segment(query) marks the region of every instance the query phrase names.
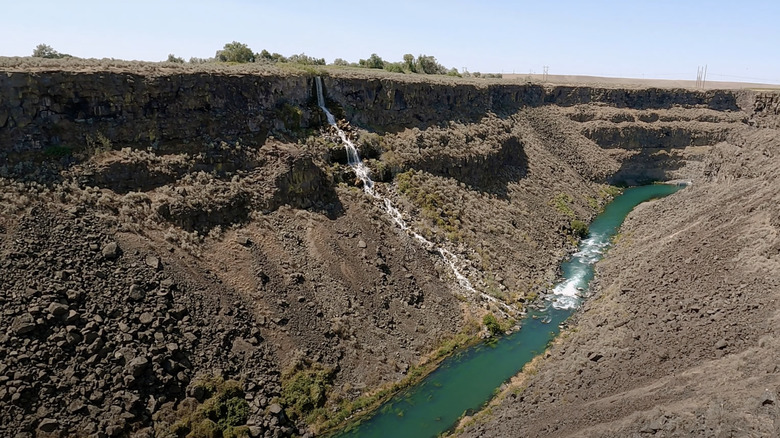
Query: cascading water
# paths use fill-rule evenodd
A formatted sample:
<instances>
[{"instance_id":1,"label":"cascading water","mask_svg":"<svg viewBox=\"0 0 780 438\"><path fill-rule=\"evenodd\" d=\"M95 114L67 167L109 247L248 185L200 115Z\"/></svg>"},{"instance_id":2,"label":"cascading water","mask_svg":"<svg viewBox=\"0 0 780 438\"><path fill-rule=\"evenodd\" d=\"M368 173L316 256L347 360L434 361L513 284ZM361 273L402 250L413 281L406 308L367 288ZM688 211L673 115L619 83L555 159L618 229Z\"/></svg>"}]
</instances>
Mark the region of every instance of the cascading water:
<instances>
[{"instance_id":1,"label":"cascading water","mask_svg":"<svg viewBox=\"0 0 780 438\"><path fill-rule=\"evenodd\" d=\"M562 265L563 276L565 279L554 287L549 298L554 309L564 310L575 309L581 304L582 298L594 276L593 265L603 257L603 253L610 245L619 223L604 221L595 221L590 227L588 237L580 242L578 250L571 258ZM637 193L641 195L645 192L657 193L662 196L673 192L680 188L690 184L690 182L682 181L677 181L670 184L655 186L644 186L631 189L631 193ZM607 208L610 212L615 209L618 213L610 213L623 218L637 204L630 202L626 202L622 200L631 198L620 197L617 201L610 204Z\"/></svg>"},{"instance_id":2,"label":"cascading water","mask_svg":"<svg viewBox=\"0 0 780 438\"><path fill-rule=\"evenodd\" d=\"M357 177L361 180L365 192L381 202L382 207L400 229L406 232L430 251L436 251L447 263L461 287L472 294L477 294L486 300L507 311L498 310L506 315L515 315L519 311L489 295L477 291L468 279L458 269L458 259L456 255L442 247L438 247L432 242L410 228L404 219L401 213L392 203L390 199L377 193L374 188L374 183L370 176L370 171L360 158L357 148L342 129L338 125L335 118L326 107L324 97L321 77L316 77L315 80L318 105L325 114L328 122L334 129L345 146L349 164L355 172Z\"/></svg>"},{"instance_id":3,"label":"cascading water","mask_svg":"<svg viewBox=\"0 0 780 438\"><path fill-rule=\"evenodd\" d=\"M522 329L503 337L488 345L479 344L448 358L432 373L419 383L397 394L362 421L337 434L337 438L383 438L390 437L429 438L436 437L452 427L464 413L482 406L495 394L495 390L522 369L525 364L544 351L552 339L559 333L562 324L579 306L580 284L586 291L593 274L593 263L600 258L623 220L636 205L647 200L668 195L681 188L673 185L653 185L628 189L609 204L591 224L591 237L581 242L580 251L562 266L565 279L549 297L553 305L540 309L530 309L528 317L522 320Z\"/></svg>"}]
</instances>

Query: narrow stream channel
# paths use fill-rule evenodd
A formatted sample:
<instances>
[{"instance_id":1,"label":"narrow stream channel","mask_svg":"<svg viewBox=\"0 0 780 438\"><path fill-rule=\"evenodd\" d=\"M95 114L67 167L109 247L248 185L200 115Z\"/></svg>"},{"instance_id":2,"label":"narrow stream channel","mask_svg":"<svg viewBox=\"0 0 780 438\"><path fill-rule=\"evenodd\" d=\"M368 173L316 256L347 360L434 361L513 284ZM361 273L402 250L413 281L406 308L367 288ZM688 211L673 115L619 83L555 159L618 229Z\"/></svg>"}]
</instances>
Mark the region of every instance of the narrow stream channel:
<instances>
[{"instance_id":1,"label":"narrow stream channel","mask_svg":"<svg viewBox=\"0 0 780 438\"><path fill-rule=\"evenodd\" d=\"M458 353L447 359L419 384L397 394L378 409L374 415L335 436L368 438L391 437L424 438L435 437L452 428L463 414L477 410L490 399L498 387L520 371L526 363L545 350L548 344L560 331L559 324L566 320L580 305L581 295L585 293L594 274L593 265L599 260L628 213L640 203L672 194L683 187L667 184L656 184L626 189L623 194L617 196L591 224L588 238L582 240L578 252L562 264L563 279L553 290L543 311L532 310L521 322L522 329L489 344L483 343Z\"/></svg>"}]
</instances>

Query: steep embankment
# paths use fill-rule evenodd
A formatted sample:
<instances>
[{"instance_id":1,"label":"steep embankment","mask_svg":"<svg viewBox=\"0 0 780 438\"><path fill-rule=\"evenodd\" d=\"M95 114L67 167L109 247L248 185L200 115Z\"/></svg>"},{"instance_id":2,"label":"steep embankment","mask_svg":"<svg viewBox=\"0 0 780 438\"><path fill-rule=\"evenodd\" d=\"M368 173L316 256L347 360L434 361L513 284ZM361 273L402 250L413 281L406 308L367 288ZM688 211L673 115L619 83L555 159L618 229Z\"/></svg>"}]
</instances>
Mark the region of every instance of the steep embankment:
<instances>
[{"instance_id":1,"label":"steep embankment","mask_svg":"<svg viewBox=\"0 0 780 438\"><path fill-rule=\"evenodd\" d=\"M458 334L476 336L483 313L501 314L507 309L457 286L445 261L394 227L378 205L355 185L355 178L316 104L313 76L301 73L241 73L225 69L207 73L20 71L0 73L0 174L2 186L0 229L2 323L0 353L5 358L0 374L0 432L63 436L100 430L116 435L161 436L216 429L259 436L306 434L306 426L336 421L380 388L402 381L444 341ZM401 208L416 231L453 252L476 289L519 310L524 302L545 291L561 258L573 248L574 220L587 221L609 197L602 182L703 176L716 143L753 121L739 106L752 105L751 95L720 91L638 89L629 90L470 81L430 81L417 76L374 77L332 73L323 79L330 109L357 127L346 127L372 169L380 191Z\"/></svg>"},{"instance_id":2,"label":"steep embankment","mask_svg":"<svg viewBox=\"0 0 780 438\"><path fill-rule=\"evenodd\" d=\"M776 130L746 128L730 130L725 140L706 152L694 185L670 197L640 206L624 224L619 242L598 268L599 290L578 316L574 325L523 378L523 383L507 390L489 416L483 416L462 431L461 436L499 437L512 436L775 436L779 434L780 349L778 328L780 289L780 199L777 190L780 143ZM774 120L759 113L751 121L751 125L774 126Z\"/></svg>"}]
</instances>

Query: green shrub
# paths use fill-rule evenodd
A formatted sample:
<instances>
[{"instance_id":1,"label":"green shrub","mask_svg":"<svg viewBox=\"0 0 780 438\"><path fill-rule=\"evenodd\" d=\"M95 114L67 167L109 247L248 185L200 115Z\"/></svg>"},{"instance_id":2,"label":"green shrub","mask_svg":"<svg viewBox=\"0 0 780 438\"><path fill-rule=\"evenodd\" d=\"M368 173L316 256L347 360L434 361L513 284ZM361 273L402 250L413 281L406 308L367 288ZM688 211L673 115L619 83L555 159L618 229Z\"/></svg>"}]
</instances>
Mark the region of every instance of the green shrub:
<instances>
[{"instance_id":1,"label":"green shrub","mask_svg":"<svg viewBox=\"0 0 780 438\"><path fill-rule=\"evenodd\" d=\"M462 212L454 202L445 202L446 194L442 195L437 188L426 185L425 177L410 170L396 175L397 190L402 194L420 210L420 215L424 219L423 230L431 226L443 231L446 238L457 243L463 239L461 218ZM433 234L429 236L423 233L425 238L432 238Z\"/></svg>"},{"instance_id":2,"label":"green shrub","mask_svg":"<svg viewBox=\"0 0 780 438\"><path fill-rule=\"evenodd\" d=\"M570 205L573 201L573 196L563 192L556 195L549 203L560 213L573 218L576 216L574 211Z\"/></svg>"},{"instance_id":3,"label":"green shrub","mask_svg":"<svg viewBox=\"0 0 780 438\"><path fill-rule=\"evenodd\" d=\"M220 438L222 435L218 425L213 421L209 419L204 419L196 423L192 424L191 428L187 436L189 438Z\"/></svg>"},{"instance_id":4,"label":"green shrub","mask_svg":"<svg viewBox=\"0 0 780 438\"><path fill-rule=\"evenodd\" d=\"M180 57L177 57L173 54L169 54L167 60L166 59L167 62L178 63L184 63L184 59Z\"/></svg>"},{"instance_id":5,"label":"green shrub","mask_svg":"<svg viewBox=\"0 0 780 438\"><path fill-rule=\"evenodd\" d=\"M71 149L67 147L63 146L51 146L46 148L43 152L45 156L50 158L59 159L71 155L72 153Z\"/></svg>"},{"instance_id":6,"label":"green shrub","mask_svg":"<svg viewBox=\"0 0 780 438\"><path fill-rule=\"evenodd\" d=\"M248 436L248 429L245 425L249 416L249 405L245 399L243 391L239 382L232 380L224 380L218 377L207 377L195 382L194 385L202 390L206 398L202 404L180 404L176 412L177 422L171 426L171 432L180 437L195 438L236 438Z\"/></svg>"},{"instance_id":7,"label":"green shrub","mask_svg":"<svg viewBox=\"0 0 780 438\"><path fill-rule=\"evenodd\" d=\"M278 117L283 123L286 129L293 131L300 129L302 123L303 117L303 112L299 107L284 103L278 111Z\"/></svg>"},{"instance_id":8,"label":"green shrub","mask_svg":"<svg viewBox=\"0 0 780 438\"><path fill-rule=\"evenodd\" d=\"M404 67L402 63L396 62L397 63L386 62L384 66L384 69L389 72L401 73L405 73Z\"/></svg>"},{"instance_id":9,"label":"green shrub","mask_svg":"<svg viewBox=\"0 0 780 438\"><path fill-rule=\"evenodd\" d=\"M614 197L622 193L622 189L620 187L607 185L602 185L599 189L599 195L602 199L606 199Z\"/></svg>"},{"instance_id":10,"label":"green shrub","mask_svg":"<svg viewBox=\"0 0 780 438\"><path fill-rule=\"evenodd\" d=\"M483 318L483 323L488 330L491 336L497 336L503 333L501 326L496 318L492 313L487 313Z\"/></svg>"},{"instance_id":11,"label":"green shrub","mask_svg":"<svg viewBox=\"0 0 780 438\"><path fill-rule=\"evenodd\" d=\"M577 219L571 220L571 228L574 235L582 238L586 237L589 231L588 226L585 222Z\"/></svg>"},{"instance_id":12,"label":"green shrub","mask_svg":"<svg viewBox=\"0 0 780 438\"><path fill-rule=\"evenodd\" d=\"M217 51L215 56L218 61L225 62L246 63L255 61L255 56L252 50L245 44L235 41L225 44L222 50Z\"/></svg>"},{"instance_id":13,"label":"green shrub","mask_svg":"<svg viewBox=\"0 0 780 438\"><path fill-rule=\"evenodd\" d=\"M287 62L300 64L305 65L326 65L326 62L324 58L316 58L309 56L304 53L299 54L294 54L287 58Z\"/></svg>"},{"instance_id":14,"label":"green shrub","mask_svg":"<svg viewBox=\"0 0 780 438\"><path fill-rule=\"evenodd\" d=\"M282 381L281 402L286 408L286 413L292 418L304 418L316 409L324 406L326 400L326 396L331 387L334 370L324 368L320 364L316 364L311 367L304 369L295 369L282 376Z\"/></svg>"}]
</instances>

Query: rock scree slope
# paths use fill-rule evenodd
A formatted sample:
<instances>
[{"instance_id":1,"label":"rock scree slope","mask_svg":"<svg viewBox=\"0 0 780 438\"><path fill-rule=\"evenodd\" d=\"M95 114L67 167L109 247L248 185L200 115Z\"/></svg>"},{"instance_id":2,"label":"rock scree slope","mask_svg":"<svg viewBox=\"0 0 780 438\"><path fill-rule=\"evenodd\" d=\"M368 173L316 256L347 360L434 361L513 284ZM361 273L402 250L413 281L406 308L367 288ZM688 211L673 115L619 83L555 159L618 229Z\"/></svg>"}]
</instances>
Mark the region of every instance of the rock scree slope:
<instances>
[{"instance_id":1,"label":"rock scree slope","mask_svg":"<svg viewBox=\"0 0 780 438\"><path fill-rule=\"evenodd\" d=\"M85 71L64 67L48 70L8 68L0 73L0 267L0 357L0 433L13 436L314 436L372 405L386 388L414 379L455 343L478 337L485 313L510 316L500 301L519 314L523 306L548 290L560 261L576 245L575 221L588 221L611 196L607 184L682 178L696 181L687 191L644 207L628 220L620 243L600 268L600 291L575 321L577 330L554 346L524 390L498 404L496 419L481 419L463 433L498 436L654 433L683 435L689 430L765 433L776 415L777 369L773 369L777 244L777 198L771 190L777 153L774 95L749 92L599 88L367 75L337 70L322 71L328 106L358 146L381 192L399 206L413 229L459 256L460 269L483 295L460 289L444 260L403 233L358 186L341 146L316 105L313 76L308 72L168 71L164 69ZM715 377L731 392L704 385ZM578 402L581 414L560 414Z\"/></svg>"},{"instance_id":2,"label":"rock scree slope","mask_svg":"<svg viewBox=\"0 0 780 438\"><path fill-rule=\"evenodd\" d=\"M598 267L596 293L576 316L571 328L495 402L489 415L480 415L455 433L459 436L744 436L767 437L780 435L780 411L777 400L780 384L777 322L780 285L776 274L780 271L780 201L776 190L779 143L775 129L748 129L733 131L706 154L694 185L670 197L639 206L623 225L618 244Z\"/></svg>"}]
</instances>

